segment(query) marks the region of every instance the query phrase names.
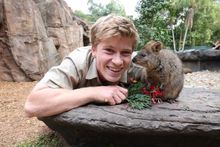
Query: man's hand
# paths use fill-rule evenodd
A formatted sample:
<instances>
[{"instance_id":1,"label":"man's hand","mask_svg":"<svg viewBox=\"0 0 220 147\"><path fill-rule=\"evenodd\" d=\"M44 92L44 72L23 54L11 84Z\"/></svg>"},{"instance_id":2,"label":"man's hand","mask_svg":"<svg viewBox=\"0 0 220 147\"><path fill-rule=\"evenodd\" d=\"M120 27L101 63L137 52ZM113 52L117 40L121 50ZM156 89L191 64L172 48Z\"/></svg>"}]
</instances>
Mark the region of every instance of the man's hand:
<instances>
[{"instance_id":1,"label":"man's hand","mask_svg":"<svg viewBox=\"0 0 220 147\"><path fill-rule=\"evenodd\" d=\"M127 98L128 94L128 90L122 87L116 85L114 86L105 86L95 87L95 101L103 103L103 102L106 103L111 104L109 105L114 105L119 104Z\"/></svg>"}]
</instances>

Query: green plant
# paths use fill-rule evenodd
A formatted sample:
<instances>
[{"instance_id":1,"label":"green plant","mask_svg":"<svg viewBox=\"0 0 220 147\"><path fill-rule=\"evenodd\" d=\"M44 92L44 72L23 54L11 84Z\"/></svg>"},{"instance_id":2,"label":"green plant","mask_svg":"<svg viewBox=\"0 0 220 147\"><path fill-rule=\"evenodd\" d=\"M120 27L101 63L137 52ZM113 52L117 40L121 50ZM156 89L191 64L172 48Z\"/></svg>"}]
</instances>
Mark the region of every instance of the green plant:
<instances>
[{"instance_id":1,"label":"green plant","mask_svg":"<svg viewBox=\"0 0 220 147\"><path fill-rule=\"evenodd\" d=\"M150 107L151 105L151 99L149 95L144 95L146 94L142 93L142 88L146 85L140 82L135 82L131 84L128 89L128 99L127 97L128 105L132 108L137 109L139 110Z\"/></svg>"},{"instance_id":2,"label":"green plant","mask_svg":"<svg viewBox=\"0 0 220 147\"><path fill-rule=\"evenodd\" d=\"M219 39L220 33L220 21L219 17L220 11L220 3L218 3L214 0L140 0L138 5L136 9L139 14L139 19L135 20L135 24L139 32L140 38L140 43L137 48L140 49L144 44L150 40L157 40L163 42L164 45L174 49L176 51L184 50L185 46L196 46L207 45Z\"/></svg>"},{"instance_id":3,"label":"green plant","mask_svg":"<svg viewBox=\"0 0 220 147\"><path fill-rule=\"evenodd\" d=\"M149 108L151 105L151 100L150 96L142 94L137 93L137 94L130 95L127 100L130 107L136 109L141 110L145 108Z\"/></svg>"},{"instance_id":4,"label":"green plant","mask_svg":"<svg viewBox=\"0 0 220 147\"><path fill-rule=\"evenodd\" d=\"M51 133L47 134L42 134L35 139L33 140L27 140L18 144L15 144L14 147L59 147L63 146L63 144L61 140L57 134L55 133Z\"/></svg>"}]
</instances>

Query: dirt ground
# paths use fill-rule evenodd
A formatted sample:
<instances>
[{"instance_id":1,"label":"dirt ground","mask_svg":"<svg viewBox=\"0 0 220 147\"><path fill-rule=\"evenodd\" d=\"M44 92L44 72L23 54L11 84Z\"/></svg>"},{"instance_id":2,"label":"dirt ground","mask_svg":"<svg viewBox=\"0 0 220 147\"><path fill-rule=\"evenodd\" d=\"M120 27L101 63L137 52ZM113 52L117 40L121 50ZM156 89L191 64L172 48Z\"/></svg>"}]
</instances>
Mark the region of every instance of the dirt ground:
<instances>
[{"instance_id":1,"label":"dirt ground","mask_svg":"<svg viewBox=\"0 0 220 147\"><path fill-rule=\"evenodd\" d=\"M1 107L0 116L0 147L6 147L13 146L13 144L18 143L25 140L32 139L40 134L41 134L46 132L50 130L40 121L35 118L28 118L25 116L23 108L25 100L28 94L36 83L37 82L24 82L20 83L10 82L0 82L0 109ZM184 87L201 87L215 89L220 89L220 72L214 72L204 71L202 72L196 72L185 75L185 82Z\"/></svg>"},{"instance_id":2,"label":"dirt ground","mask_svg":"<svg viewBox=\"0 0 220 147\"><path fill-rule=\"evenodd\" d=\"M37 82L24 82L20 83L8 82L0 82L0 109L1 107L0 116L0 147L7 147L11 146L16 143L36 137L41 133L50 130L40 121L39 121L35 118L27 118L24 113L23 109L25 100L28 94L32 88L36 83Z\"/></svg>"}]
</instances>

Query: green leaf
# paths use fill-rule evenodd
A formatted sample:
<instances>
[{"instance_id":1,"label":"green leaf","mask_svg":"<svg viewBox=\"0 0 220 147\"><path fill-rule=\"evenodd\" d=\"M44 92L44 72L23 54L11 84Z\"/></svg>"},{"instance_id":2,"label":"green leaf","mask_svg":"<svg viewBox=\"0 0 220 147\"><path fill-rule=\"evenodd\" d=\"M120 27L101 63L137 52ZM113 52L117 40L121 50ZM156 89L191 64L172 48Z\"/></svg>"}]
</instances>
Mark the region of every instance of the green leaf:
<instances>
[{"instance_id":1,"label":"green leaf","mask_svg":"<svg viewBox=\"0 0 220 147\"><path fill-rule=\"evenodd\" d=\"M145 86L143 83L139 82L136 83L132 84L131 84L128 89L128 94L129 96L135 94L141 93L141 88Z\"/></svg>"},{"instance_id":2,"label":"green leaf","mask_svg":"<svg viewBox=\"0 0 220 147\"><path fill-rule=\"evenodd\" d=\"M150 96L149 96L142 94L134 94L129 96L128 96L127 100L129 105L131 108L141 110L145 108L149 108L151 105L151 100Z\"/></svg>"}]
</instances>

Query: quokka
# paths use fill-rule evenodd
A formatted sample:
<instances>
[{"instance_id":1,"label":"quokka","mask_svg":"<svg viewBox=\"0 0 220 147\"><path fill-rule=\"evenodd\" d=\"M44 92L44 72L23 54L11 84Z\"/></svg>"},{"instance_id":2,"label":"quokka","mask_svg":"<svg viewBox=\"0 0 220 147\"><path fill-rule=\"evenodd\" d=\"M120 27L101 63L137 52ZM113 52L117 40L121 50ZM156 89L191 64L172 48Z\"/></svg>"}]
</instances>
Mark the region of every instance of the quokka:
<instances>
[{"instance_id":1,"label":"quokka","mask_svg":"<svg viewBox=\"0 0 220 147\"><path fill-rule=\"evenodd\" d=\"M137 54L132 60L134 63L144 67L146 70L147 76L147 80L150 84L155 85L156 85L160 84L163 92L163 97L160 99L163 101L167 101L171 102L175 100L179 95L183 87L184 81L184 75L183 71L182 62L179 58L173 51L166 49L162 49L162 45L160 42L151 40L153 41L148 42Z\"/></svg>"}]
</instances>

